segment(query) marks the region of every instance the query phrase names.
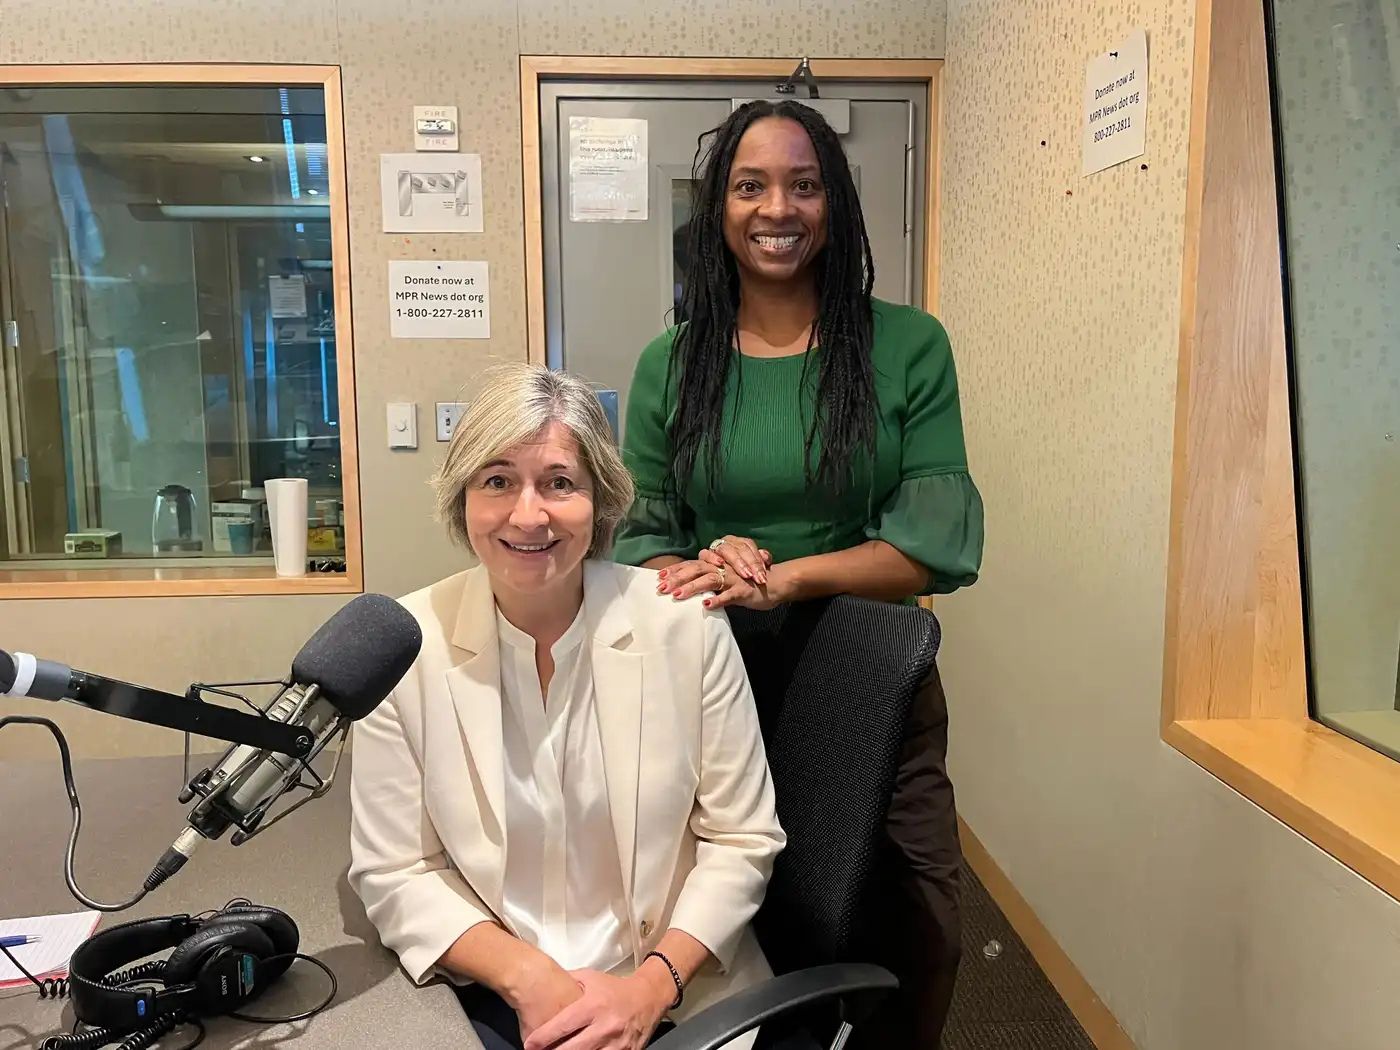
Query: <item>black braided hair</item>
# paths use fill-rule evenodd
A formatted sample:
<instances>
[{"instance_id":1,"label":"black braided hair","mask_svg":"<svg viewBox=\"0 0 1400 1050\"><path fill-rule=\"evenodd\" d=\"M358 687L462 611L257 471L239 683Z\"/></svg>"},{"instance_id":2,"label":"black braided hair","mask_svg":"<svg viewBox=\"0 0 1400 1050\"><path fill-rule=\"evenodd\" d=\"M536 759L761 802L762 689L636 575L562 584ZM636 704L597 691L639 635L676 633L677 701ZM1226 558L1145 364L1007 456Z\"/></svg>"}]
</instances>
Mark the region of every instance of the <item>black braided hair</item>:
<instances>
[{"instance_id":1,"label":"black braided hair","mask_svg":"<svg viewBox=\"0 0 1400 1050\"><path fill-rule=\"evenodd\" d=\"M812 342L821 348L815 412L804 441L807 478L839 492L851 478L858 450L874 451L875 402L871 348L873 339L872 292L875 268L864 219L847 158L835 132L817 111L800 103L757 101L738 107L723 124L700 136L693 168L694 188L688 234L688 267L679 315L685 319L677 333L668 370L668 386L675 380L678 404L669 431L672 454L671 483L684 495L703 447L710 487L721 474L721 427L727 377L734 347L739 301L739 269L724 239L724 217L730 169L741 137L757 121L775 116L798 122L811 138L818 160L827 204L827 241L816 260L819 312ZM819 432L820 459L814 473L811 452Z\"/></svg>"}]
</instances>

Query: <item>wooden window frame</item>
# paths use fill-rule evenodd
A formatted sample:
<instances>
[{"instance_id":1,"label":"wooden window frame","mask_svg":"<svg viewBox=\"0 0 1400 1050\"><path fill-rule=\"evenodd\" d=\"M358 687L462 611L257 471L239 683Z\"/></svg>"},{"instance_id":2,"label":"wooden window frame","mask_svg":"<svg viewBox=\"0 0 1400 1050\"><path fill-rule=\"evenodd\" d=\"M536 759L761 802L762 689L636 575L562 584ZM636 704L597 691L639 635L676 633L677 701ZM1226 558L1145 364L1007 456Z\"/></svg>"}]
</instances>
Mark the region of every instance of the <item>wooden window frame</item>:
<instances>
[{"instance_id":1,"label":"wooden window frame","mask_svg":"<svg viewBox=\"0 0 1400 1050\"><path fill-rule=\"evenodd\" d=\"M346 572L277 578L272 565L192 567L131 566L60 569L0 568L0 600L13 599L356 593L363 591L363 572L352 319L350 289L349 229L340 66L236 64L183 64L0 65L0 86L40 86L45 87L131 85L172 86L302 86L323 88L325 105L336 346Z\"/></svg>"},{"instance_id":2,"label":"wooden window frame","mask_svg":"<svg viewBox=\"0 0 1400 1050\"><path fill-rule=\"evenodd\" d=\"M1309 718L1301 575L1274 141L1263 0L1198 0L1186 218L1162 708L1162 739L1387 893L1400 898L1400 764Z\"/></svg>"}]
</instances>

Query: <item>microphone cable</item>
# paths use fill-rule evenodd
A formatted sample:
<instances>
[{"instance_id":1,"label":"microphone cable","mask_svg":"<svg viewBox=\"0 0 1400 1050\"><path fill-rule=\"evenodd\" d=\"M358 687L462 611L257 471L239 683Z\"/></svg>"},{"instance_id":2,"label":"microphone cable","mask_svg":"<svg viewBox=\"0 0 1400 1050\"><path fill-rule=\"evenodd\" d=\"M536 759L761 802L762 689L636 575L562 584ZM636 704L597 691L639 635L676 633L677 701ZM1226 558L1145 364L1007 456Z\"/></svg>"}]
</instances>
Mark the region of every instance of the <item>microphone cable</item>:
<instances>
[{"instance_id":1,"label":"microphone cable","mask_svg":"<svg viewBox=\"0 0 1400 1050\"><path fill-rule=\"evenodd\" d=\"M80 1032L78 1028L83 1022L76 1022L72 1033L47 1037L39 1045L40 1050L94 1050L117 1042L117 1050L145 1050L171 1031L185 1025L192 1025L197 1029L195 1037L178 1050L193 1050L203 1042L208 1032L201 1019L178 1009L137 1030L119 1033L107 1028L92 1027Z\"/></svg>"},{"instance_id":2,"label":"microphone cable","mask_svg":"<svg viewBox=\"0 0 1400 1050\"><path fill-rule=\"evenodd\" d=\"M134 895L121 903L103 903L90 898L78 887L74 873L76 849L81 825L81 807L73 775L71 755L67 741L58 725L48 718L20 715L12 715L0 719L0 730L11 724L39 725L47 728L54 737L60 754L63 780L71 811L71 822L64 863L65 880L70 893L87 908L102 912L117 912L131 907L143 899L152 887L156 872L147 877L146 884Z\"/></svg>"},{"instance_id":3,"label":"microphone cable","mask_svg":"<svg viewBox=\"0 0 1400 1050\"><path fill-rule=\"evenodd\" d=\"M38 988L40 999L62 999L68 997L70 984L69 978L39 978L32 973L15 957L10 948L0 945L0 950L26 979ZM162 978L165 966L164 961L159 960L140 964L105 976L100 983L108 987L115 988Z\"/></svg>"},{"instance_id":4,"label":"microphone cable","mask_svg":"<svg viewBox=\"0 0 1400 1050\"><path fill-rule=\"evenodd\" d=\"M0 718L0 730L11 724L38 725L50 730L59 750L64 784L72 815L64 867L65 880L70 893L84 905L96 911L113 912L124 910L136 904L163 880L159 864L140 891L127 901L117 904L99 902L84 894L77 884L74 872L76 850L81 824L81 806L73 775L70 747L59 726L50 719L35 716L13 715ZM119 1050L141 1050L182 1024L195 1024L199 1030L195 1039L180 1050L192 1050L205 1038L205 1027L197 1017L177 1013L168 1016L139 1031L130 1033L113 1033L97 1027L86 1032L49 1037L42 1045L45 1050L88 1050L122 1039ZM333 970L319 959L297 952L271 957L306 961L320 968L330 980L330 991L322 1001L310 1010L286 1017L269 1017L231 1013L225 1015L250 1023L265 1025L288 1024L310 1019L327 1008L338 993L338 980ZM40 999L63 999L69 994L68 978L39 978L26 969L6 946L0 945L0 950L24 977L38 989ZM143 964L110 975L104 982L116 987L158 977L165 963L158 961ZM106 1035L102 1042L94 1041Z\"/></svg>"},{"instance_id":5,"label":"microphone cable","mask_svg":"<svg viewBox=\"0 0 1400 1050\"><path fill-rule=\"evenodd\" d=\"M68 994L69 982L67 978L40 978L31 973L14 955L10 948L0 944L0 952L6 956L10 962L27 980L39 989L39 999L59 999L66 998Z\"/></svg>"}]
</instances>

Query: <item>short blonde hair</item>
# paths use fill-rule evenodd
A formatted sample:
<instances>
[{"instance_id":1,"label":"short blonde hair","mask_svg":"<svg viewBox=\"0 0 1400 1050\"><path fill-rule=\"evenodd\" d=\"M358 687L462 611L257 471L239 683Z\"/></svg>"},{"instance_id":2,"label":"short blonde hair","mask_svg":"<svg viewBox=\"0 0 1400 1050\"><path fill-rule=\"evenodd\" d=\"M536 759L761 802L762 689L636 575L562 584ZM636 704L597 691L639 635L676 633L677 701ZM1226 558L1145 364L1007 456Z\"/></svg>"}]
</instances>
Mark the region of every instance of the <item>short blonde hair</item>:
<instances>
[{"instance_id":1,"label":"short blonde hair","mask_svg":"<svg viewBox=\"0 0 1400 1050\"><path fill-rule=\"evenodd\" d=\"M594 482L594 529L587 557L601 556L610 549L614 532L627 513L634 498L633 479L623 463L606 416L595 391L582 380L563 371L554 371L538 365L519 363L494 367L485 373L483 387L456 425L444 463L434 478L438 518L445 523L453 541L472 551L466 523L465 497L468 484L483 466L532 437L551 422L560 422L571 431Z\"/></svg>"}]
</instances>

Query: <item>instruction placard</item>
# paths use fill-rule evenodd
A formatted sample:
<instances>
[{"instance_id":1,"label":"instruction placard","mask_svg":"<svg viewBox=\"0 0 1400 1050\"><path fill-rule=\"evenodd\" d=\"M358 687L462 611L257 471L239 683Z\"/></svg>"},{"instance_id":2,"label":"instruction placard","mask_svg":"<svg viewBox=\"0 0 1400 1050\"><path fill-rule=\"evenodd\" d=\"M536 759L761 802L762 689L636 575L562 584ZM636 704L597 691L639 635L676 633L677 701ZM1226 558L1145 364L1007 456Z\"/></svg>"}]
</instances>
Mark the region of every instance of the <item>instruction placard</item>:
<instances>
[{"instance_id":1,"label":"instruction placard","mask_svg":"<svg viewBox=\"0 0 1400 1050\"><path fill-rule=\"evenodd\" d=\"M573 222L645 221L648 217L648 125L645 119L588 117L569 117L569 173L570 217Z\"/></svg>"},{"instance_id":2,"label":"instruction placard","mask_svg":"<svg viewBox=\"0 0 1400 1050\"><path fill-rule=\"evenodd\" d=\"M381 154L381 199L383 232L483 232L481 155L454 153Z\"/></svg>"},{"instance_id":3,"label":"instruction placard","mask_svg":"<svg viewBox=\"0 0 1400 1050\"><path fill-rule=\"evenodd\" d=\"M307 301L305 276L301 274L292 275L276 275L269 277L269 299L270 313L273 318L302 318L307 316Z\"/></svg>"},{"instance_id":4,"label":"instruction placard","mask_svg":"<svg viewBox=\"0 0 1400 1050\"><path fill-rule=\"evenodd\" d=\"M485 339L490 337L489 288L488 265L485 261L408 261L397 260L389 262L389 304L391 337L403 338Z\"/></svg>"},{"instance_id":5,"label":"instruction placard","mask_svg":"<svg viewBox=\"0 0 1400 1050\"><path fill-rule=\"evenodd\" d=\"M1083 175L1087 176L1142 155L1146 148L1146 130L1148 57L1146 29L1132 31L1116 49L1094 57L1088 64L1084 97L1085 113L1083 144Z\"/></svg>"}]
</instances>

